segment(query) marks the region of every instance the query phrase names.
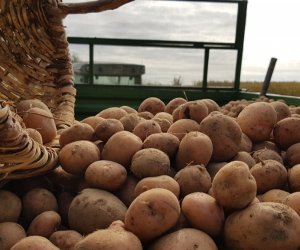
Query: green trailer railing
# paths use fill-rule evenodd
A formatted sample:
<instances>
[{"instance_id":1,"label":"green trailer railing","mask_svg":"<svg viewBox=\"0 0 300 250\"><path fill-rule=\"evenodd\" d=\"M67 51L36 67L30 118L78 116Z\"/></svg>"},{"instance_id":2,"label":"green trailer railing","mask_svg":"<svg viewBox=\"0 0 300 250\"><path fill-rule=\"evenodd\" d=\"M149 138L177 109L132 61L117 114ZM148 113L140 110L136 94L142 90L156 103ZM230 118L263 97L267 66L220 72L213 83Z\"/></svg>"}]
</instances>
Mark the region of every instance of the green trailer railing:
<instances>
[{"instance_id":1,"label":"green trailer railing","mask_svg":"<svg viewBox=\"0 0 300 250\"><path fill-rule=\"evenodd\" d=\"M203 2L237 4L237 12L234 42L230 43L224 42L178 41L164 40L107 38L68 37L69 44L83 44L89 46L89 79L87 84L76 84L77 94L75 112L78 119L91 115L94 115L102 109L114 106L128 105L137 108L141 101L148 97L155 96L166 102L176 97L183 97L192 100L204 98L209 98L213 99L221 105L231 100L243 99L250 99L258 97L260 93L251 93L240 90L240 82L242 61L247 9L247 0L195 0L192 2ZM156 86L134 85L135 86L98 85L94 84L94 63L94 47L97 45L144 47L177 48L186 49L197 49L204 50L202 86L196 87L183 86L179 87L171 86ZM227 50L236 51L236 59L234 81L232 85L228 87L217 87L208 85L208 73L210 54L210 50ZM276 99L285 99L282 97L272 96ZM293 104L299 100L292 100ZM292 99L287 98L288 102ZM182 0L187 2L190 0Z\"/></svg>"}]
</instances>

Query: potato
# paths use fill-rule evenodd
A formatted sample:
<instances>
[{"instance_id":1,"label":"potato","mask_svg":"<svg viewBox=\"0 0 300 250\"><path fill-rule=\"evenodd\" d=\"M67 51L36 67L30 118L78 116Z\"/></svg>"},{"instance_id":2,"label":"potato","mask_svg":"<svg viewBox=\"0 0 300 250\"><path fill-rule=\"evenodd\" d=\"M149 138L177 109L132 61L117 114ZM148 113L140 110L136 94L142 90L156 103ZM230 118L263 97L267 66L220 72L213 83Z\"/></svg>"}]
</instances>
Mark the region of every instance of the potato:
<instances>
[{"instance_id":1,"label":"potato","mask_svg":"<svg viewBox=\"0 0 300 250\"><path fill-rule=\"evenodd\" d=\"M240 161L245 162L248 166L250 169L254 164L255 166L256 162L254 158L252 157L250 153L243 151L241 151L236 154L236 156L231 160L234 161Z\"/></svg>"},{"instance_id":2,"label":"potato","mask_svg":"<svg viewBox=\"0 0 300 250\"><path fill-rule=\"evenodd\" d=\"M26 128L26 130L30 137L35 141L42 145L43 143L43 139L40 133L37 129L31 128Z\"/></svg>"},{"instance_id":3,"label":"potato","mask_svg":"<svg viewBox=\"0 0 300 250\"><path fill-rule=\"evenodd\" d=\"M117 107L109 107L99 112L96 116L107 119L116 119L118 120L127 114L127 113L124 109Z\"/></svg>"},{"instance_id":4,"label":"potato","mask_svg":"<svg viewBox=\"0 0 300 250\"><path fill-rule=\"evenodd\" d=\"M211 178L211 182L212 181L217 172L224 166L229 162L210 162L206 167L207 170Z\"/></svg>"},{"instance_id":5,"label":"potato","mask_svg":"<svg viewBox=\"0 0 300 250\"><path fill-rule=\"evenodd\" d=\"M180 207L179 202L175 195L170 191L165 189L159 188L155 188L149 190L142 193L132 202L127 211L125 218L125 225L126 229L138 236L141 241L148 241L153 239L161 235L174 226L179 218L180 214Z\"/></svg>"},{"instance_id":6,"label":"potato","mask_svg":"<svg viewBox=\"0 0 300 250\"><path fill-rule=\"evenodd\" d=\"M86 118L82 120L81 119L81 123L85 123L89 125L95 130L95 129L99 123L103 121L104 119L104 118L97 116L90 116Z\"/></svg>"},{"instance_id":7,"label":"potato","mask_svg":"<svg viewBox=\"0 0 300 250\"><path fill-rule=\"evenodd\" d=\"M163 112L165 108L165 105L163 101L156 97L150 97L145 99L144 99L140 104L138 108L138 112L142 112L147 111L153 114L154 115L160 112Z\"/></svg>"},{"instance_id":8,"label":"potato","mask_svg":"<svg viewBox=\"0 0 300 250\"><path fill-rule=\"evenodd\" d=\"M218 112L212 112L205 118L201 121L199 131L207 135L211 140L213 145L213 149L212 160L217 162L230 160L238 153L241 140L242 136L242 132L239 126L234 119L222 114Z\"/></svg>"},{"instance_id":9,"label":"potato","mask_svg":"<svg viewBox=\"0 0 300 250\"><path fill-rule=\"evenodd\" d=\"M214 200L216 199L205 193L200 192L196 192L187 195L183 198L182 203L182 211L185 216L194 228L196 228L210 235L211 236L215 236L220 235L223 225L225 219L224 214L223 208Z\"/></svg>"},{"instance_id":10,"label":"potato","mask_svg":"<svg viewBox=\"0 0 300 250\"><path fill-rule=\"evenodd\" d=\"M118 197L128 208L131 203L136 197L134 193L135 192L135 188L139 180L135 176L131 174L130 176L129 174L125 182L121 188L116 192L117 197Z\"/></svg>"},{"instance_id":11,"label":"potato","mask_svg":"<svg viewBox=\"0 0 300 250\"><path fill-rule=\"evenodd\" d=\"M90 187L94 187L97 188L111 191L115 190L119 188L123 185L126 180L127 176L127 172L126 170L122 165L112 161L102 160L98 161L96 161L89 165L87 169L86 170L84 178Z\"/></svg>"},{"instance_id":12,"label":"potato","mask_svg":"<svg viewBox=\"0 0 300 250\"><path fill-rule=\"evenodd\" d=\"M242 133L242 137L239 145L239 151L243 151L248 152L250 153L252 150L253 143L252 142L248 136L244 133Z\"/></svg>"},{"instance_id":13,"label":"potato","mask_svg":"<svg viewBox=\"0 0 300 250\"><path fill-rule=\"evenodd\" d=\"M14 222L2 222L4 223L0 223L0 249L3 250L10 250L12 246L16 244L17 242L26 237L26 233L23 227L20 225Z\"/></svg>"},{"instance_id":14,"label":"potato","mask_svg":"<svg viewBox=\"0 0 300 250\"><path fill-rule=\"evenodd\" d=\"M126 131L132 132L133 130L142 119L141 117L134 113L132 113L124 116L119 120L122 124L124 128L125 132Z\"/></svg>"},{"instance_id":15,"label":"potato","mask_svg":"<svg viewBox=\"0 0 300 250\"><path fill-rule=\"evenodd\" d=\"M21 212L22 206L21 199L16 195L10 191L4 190L0 190L0 223L5 222L17 222L19 218Z\"/></svg>"},{"instance_id":16,"label":"potato","mask_svg":"<svg viewBox=\"0 0 300 250\"><path fill-rule=\"evenodd\" d=\"M208 109L205 103L200 100L196 100L198 101L189 101L186 103L180 106L179 113L179 119L190 119L194 120L199 123L208 115Z\"/></svg>"},{"instance_id":17,"label":"potato","mask_svg":"<svg viewBox=\"0 0 300 250\"><path fill-rule=\"evenodd\" d=\"M181 141L178 150L176 157L176 167L177 169L181 169L185 167L190 164L195 165L199 164L207 165L211 158L213 151L213 145L211 139L205 134L200 132L194 131L186 134Z\"/></svg>"},{"instance_id":18,"label":"potato","mask_svg":"<svg viewBox=\"0 0 300 250\"><path fill-rule=\"evenodd\" d=\"M29 227L27 231L27 235L30 236L36 235L48 238L60 227L61 222L61 218L59 214L53 211L45 211L34 218Z\"/></svg>"},{"instance_id":19,"label":"potato","mask_svg":"<svg viewBox=\"0 0 300 250\"><path fill-rule=\"evenodd\" d=\"M143 112L139 112L138 115L140 118L147 120L151 120L154 116L151 112L145 111Z\"/></svg>"},{"instance_id":20,"label":"potato","mask_svg":"<svg viewBox=\"0 0 300 250\"><path fill-rule=\"evenodd\" d=\"M171 123L166 119L154 118L150 119L154 121L160 126L162 132L167 132L169 128L171 125Z\"/></svg>"},{"instance_id":21,"label":"potato","mask_svg":"<svg viewBox=\"0 0 300 250\"><path fill-rule=\"evenodd\" d=\"M178 183L172 177L165 175L160 175L162 176L151 177L147 177L140 180L135 187L134 192L135 197L148 190L155 188L162 188L166 189L170 191L178 198L180 193L180 187Z\"/></svg>"},{"instance_id":22,"label":"potato","mask_svg":"<svg viewBox=\"0 0 300 250\"><path fill-rule=\"evenodd\" d=\"M26 221L30 222L37 216L43 212L48 211L56 211L58 210L58 206L56 198L52 193L45 189L40 188L36 188L31 190L23 197L22 201L23 205L22 214L23 218L27 220Z\"/></svg>"},{"instance_id":23,"label":"potato","mask_svg":"<svg viewBox=\"0 0 300 250\"><path fill-rule=\"evenodd\" d=\"M142 140L137 136L127 131L120 131L115 134L108 140L104 146L102 153L102 160L107 160L114 161L124 166L124 167L128 167L134 154L139 150L142 148Z\"/></svg>"},{"instance_id":24,"label":"potato","mask_svg":"<svg viewBox=\"0 0 300 250\"><path fill-rule=\"evenodd\" d=\"M104 120L98 124L95 130L95 135L96 133L97 138L103 141L107 141L112 135L120 131L122 131L124 130L124 126L123 125L119 120L115 119L106 119Z\"/></svg>"},{"instance_id":25,"label":"potato","mask_svg":"<svg viewBox=\"0 0 300 250\"><path fill-rule=\"evenodd\" d=\"M189 119L180 119L172 124L168 130L167 132L172 134L178 137L179 140L181 141L182 138L188 133L192 131L199 131L200 126L199 125L196 121Z\"/></svg>"},{"instance_id":26,"label":"potato","mask_svg":"<svg viewBox=\"0 0 300 250\"><path fill-rule=\"evenodd\" d=\"M89 188L84 190L74 198L69 208L68 218L70 229L77 231L82 234L88 234L98 229L103 229L109 226L113 221L118 220L124 220L125 214L127 210L126 206L114 195L106 191L102 190Z\"/></svg>"},{"instance_id":27,"label":"potato","mask_svg":"<svg viewBox=\"0 0 300 250\"><path fill-rule=\"evenodd\" d=\"M300 191L300 164L297 164L288 170L288 184L291 191L294 192Z\"/></svg>"},{"instance_id":28,"label":"potato","mask_svg":"<svg viewBox=\"0 0 300 250\"><path fill-rule=\"evenodd\" d=\"M32 108L39 108L51 113L50 109L48 107L45 103L38 99L25 99L27 100L22 100L19 102L18 102L16 106L17 112L22 118L24 114L25 114L25 112Z\"/></svg>"},{"instance_id":29,"label":"potato","mask_svg":"<svg viewBox=\"0 0 300 250\"><path fill-rule=\"evenodd\" d=\"M238 249L249 249L263 250L270 249L274 250L291 249L298 249L300 242L299 233L300 235L300 218L294 210L284 204L269 202L263 202L254 204L242 210L233 213L226 218L224 229L224 237L228 248L233 250Z\"/></svg>"},{"instance_id":30,"label":"potato","mask_svg":"<svg viewBox=\"0 0 300 250\"><path fill-rule=\"evenodd\" d=\"M183 107L183 104L179 105L173 112L172 115L173 119L173 123L179 120L180 119L179 116L179 112L181 108L182 105Z\"/></svg>"},{"instance_id":31,"label":"potato","mask_svg":"<svg viewBox=\"0 0 300 250\"><path fill-rule=\"evenodd\" d=\"M120 108L126 111L128 114L135 113L135 114L138 113L137 110L136 110L133 108L129 106L124 105L126 106L121 106Z\"/></svg>"},{"instance_id":32,"label":"potato","mask_svg":"<svg viewBox=\"0 0 300 250\"><path fill-rule=\"evenodd\" d=\"M208 109L208 113L210 113L214 111L219 111L220 109L220 107L214 100L210 99L201 99L202 102L204 102Z\"/></svg>"},{"instance_id":33,"label":"potato","mask_svg":"<svg viewBox=\"0 0 300 250\"><path fill-rule=\"evenodd\" d=\"M227 164L218 171L213 180L212 185L213 191L213 195L217 202L225 208L232 209L240 209L245 207L252 202L256 195L257 188L256 183L254 178L251 174L248 166L246 163L239 161L232 161Z\"/></svg>"},{"instance_id":34,"label":"potato","mask_svg":"<svg viewBox=\"0 0 300 250\"><path fill-rule=\"evenodd\" d=\"M181 195L183 197L191 193L196 192L202 192L207 193L211 186L211 178L205 167L202 165L189 165L177 172L174 178L178 183L180 187Z\"/></svg>"},{"instance_id":35,"label":"potato","mask_svg":"<svg viewBox=\"0 0 300 250\"><path fill-rule=\"evenodd\" d=\"M261 195L260 200L262 202L271 202L284 203L284 202L286 198L290 193L286 191L279 189L272 189L268 191Z\"/></svg>"},{"instance_id":36,"label":"potato","mask_svg":"<svg viewBox=\"0 0 300 250\"><path fill-rule=\"evenodd\" d=\"M270 104L275 110L277 114L277 122L283 119L291 116L291 113L289 109L289 106L283 102L279 101L272 101L274 102L270 102Z\"/></svg>"},{"instance_id":37,"label":"potato","mask_svg":"<svg viewBox=\"0 0 300 250\"><path fill-rule=\"evenodd\" d=\"M57 130L52 113L39 108L32 108L27 111L26 112L23 117L23 121L26 127L36 129L41 134L43 141L43 143L47 143L51 141L55 138L57 134Z\"/></svg>"},{"instance_id":38,"label":"potato","mask_svg":"<svg viewBox=\"0 0 300 250\"><path fill-rule=\"evenodd\" d=\"M126 250L144 250L141 243L137 236L130 232L125 230L123 222L115 221L108 229L98 230L88 235L82 240L75 245L74 250L100 249Z\"/></svg>"},{"instance_id":39,"label":"potato","mask_svg":"<svg viewBox=\"0 0 300 250\"><path fill-rule=\"evenodd\" d=\"M172 115L174 110L179 106L182 104L183 104L187 102L188 101L183 98L179 97L175 98L171 100L167 103L165 107L164 112L166 112Z\"/></svg>"},{"instance_id":40,"label":"potato","mask_svg":"<svg viewBox=\"0 0 300 250\"><path fill-rule=\"evenodd\" d=\"M288 117L276 123L273 133L275 142L277 146L278 146L283 150L285 150L292 145L296 143L300 143L300 130L298 129L300 126L300 118Z\"/></svg>"},{"instance_id":41,"label":"potato","mask_svg":"<svg viewBox=\"0 0 300 250\"><path fill-rule=\"evenodd\" d=\"M157 119L155 118L160 119L164 119L168 120L171 125L173 122L173 118L172 114L165 112L160 112L156 114L155 115L152 119Z\"/></svg>"},{"instance_id":42,"label":"potato","mask_svg":"<svg viewBox=\"0 0 300 250\"><path fill-rule=\"evenodd\" d=\"M162 133L160 125L155 121L153 120L146 120L138 123L133 130L132 133L139 137L143 142L149 135L156 133Z\"/></svg>"},{"instance_id":43,"label":"potato","mask_svg":"<svg viewBox=\"0 0 300 250\"><path fill-rule=\"evenodd\" d=\"M276 144L274 142L270 141L262 141L264 142L260 142L253 144L253 148L252 149L253 151L257 151L263 149L268 149L273 150L278 153L280 153L280 151Z\"/></svg>"},{"instance_id":44,"label":"potato","mask_svg":"<svg viewBox=\"0 0 300 250\"><path fill-rule=\"evenodd\" d=\"M297 143L292 145L286 150L285 161L286 162L288 166L293 167L295 165L300 164L300 143Z\"/></svg>"},{"instance_id":45,"label":"potato","mask_svg":"<svg viewBox=\"0 0 300 250\"><path fill-rule=\"evenodd\" d=\"M76 231L72 230L65 230L63 231L57 231L52 234L49 238L50 241L61 250L73 250L75 246L79 241L83 239L83 236Z\"/></svg>"},{"instance_id":46,"label":"potato","mask_svg":"<svg viewBox=\"0 0 300 250\"><path fill-rule=\"evenodd\" d=\"M270 135L277 120L277 115L275 110L269 103L263 102L256 102L250 104L243 109L239 114L237 118L237 122L240 126L243 132L254 142L259 142L271 139L270 138Z\"/></svg>"},{"instance_id":47,"label":"potato","mask_svg":"<svg viewBox=\"0 0 300 250\"><path fill-rule=\"evenodd\" d=\"M47 239L43 237L39 236L28 236L30 237L23 238L12 247L11 250L61 250L58 248L54 245Z\"/></svg>"},{"instance_id":48,"label":"potato","mask_svg":"<svg viewBox=\"0 0 300 250\"><path fill-rule=\"evenodd\" d=\"M94 138L94 134L95 132L94 130L89 124L85 123L77 123L62 131L59 138L59 142L62 149L65 145L66 145L72 142L83 140L90 141Z\"/></svg>"},{"instance_id":49,"label":"potato","mask_svg":"<svg viewBox=\"0 0 300 250\"><path fill-rule=\"evenodd\" d=\"M59 160L62 167L65 171L71 174L78 175L82 175L90 164L96 161L100 160L100 151L97 146L93 143L89 141L84 140L80 140L68 144L62 148L59 152Z\"/></svg>"},{"instance_id":50,"label":"potato","mask_svg":"<svg viewBox=\"0 0 300 250\"><path fill-rule=\"evenodd\" d=\"M267 148L263 149L262 149L252 152L252 157L256 160L254 161L259 162L267 160L273 160L277 161L282 164L283 164L283 160L281 156L276 151L269 149L265 149Z\"/></svg>"},{"instance_id":51,"label":"potato","mask_svg":"<svg viewBox=\"0 0 300 250\"><path fill-rule=\"evenodd\" d=\"M157 133L149 135L144 141L143 144L143 148L155 148L160 150L167 154L169 157L170 158L174 157L177 152L179 145L180 141L179 140L175 135L168 133Z\"/></svg>"},{"instance_id":52,"label":"potato","mask_svg":"<svg viewBox=\"0 0 300 250\"><path fill-rule=\"evenodd\" d=\"M169 173L170 169L170 162L169 158L165 153L160 150L153 148L145 148L147 149L142 149L136 152L132 158L130 169L133 174L137 177L139 178L152 177L162 175L166 175Z\"/></svg>"},{"instance_id":53,"label":"potato","mask_svg":"<svg viewBox=\"0 0 300 250\"><path fill-rule=\"evenodd\" d=\"M199 230L192 228L184 228L177 231L167 234L156 240L150 245L149 250L181 250L186 249L186 250L190 249L205 250L217 250L218 248L213 240L210 236L203 232Z\"/></svg>"},{"instance_id":54,"label":"potato","mask_svg":"<svg viewBox=\"0 0 300 250\"><path fill-rule=\"evenodd\" d=\"M261 162L254 165L250 170L250 172L255 179L256 180L257 188L257 193L264 193L272 189L282 189L285 185L287 182L287 171L285 167L280 163L278 161L272 160L266 160Z\"/></svg>"},{"instance_id":55,"label":"potato","mask_svg":"<svg viewBox=\"0 0 300 250\"><path fill-rule=\"evenodd\" d=\"M290 207L297 212L297 213L300 217L300 192L295 192L293 193L288 195L284 201L283 203L288 206Z\"/></svg>"}]
</instances>

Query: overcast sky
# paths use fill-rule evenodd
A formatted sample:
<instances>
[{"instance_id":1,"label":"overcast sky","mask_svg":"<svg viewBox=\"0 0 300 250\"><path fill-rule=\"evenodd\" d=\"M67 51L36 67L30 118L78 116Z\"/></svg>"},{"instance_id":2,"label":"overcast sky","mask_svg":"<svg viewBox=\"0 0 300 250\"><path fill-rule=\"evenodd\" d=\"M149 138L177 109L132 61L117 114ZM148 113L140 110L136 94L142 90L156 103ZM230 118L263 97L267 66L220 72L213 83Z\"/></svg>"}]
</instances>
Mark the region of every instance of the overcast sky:
<instances>
[{"instance_id":1,"label":"overcast sky","mask_svg":"<svg viewBox=\"0 0 300 250\"><path fill-rule=\"evenodd\" d=\"M67 36L149 39L199 41L233 42L235 37L235 31L237 8L236 4L220 4L187 2L151 1L137 0L112 11L107 11L96 14L76 15L68 16L65 20ZM273 76L272 81L300 81L300 36L299 32L300 16L300 0L248 0L248 7L241 80L246 81L263 81L271 56L278 59ZM101 62L114 62L144 64L146 68L146 74L142 77L146 81L167 84L171 84L173 77L180 77L185 84L191 84L202 79L203 59L203 51L194 49L177 49L104 46L96 46L95 51L95 60ZM234 51L215 51L210 52L209 80L233 80L236 54ZM88 61L88 46L79 45L70 46L72 53L76 53L82 61ZM80 2L75 0L66 0L63 2Z\"/></svg>"}]
</instances>

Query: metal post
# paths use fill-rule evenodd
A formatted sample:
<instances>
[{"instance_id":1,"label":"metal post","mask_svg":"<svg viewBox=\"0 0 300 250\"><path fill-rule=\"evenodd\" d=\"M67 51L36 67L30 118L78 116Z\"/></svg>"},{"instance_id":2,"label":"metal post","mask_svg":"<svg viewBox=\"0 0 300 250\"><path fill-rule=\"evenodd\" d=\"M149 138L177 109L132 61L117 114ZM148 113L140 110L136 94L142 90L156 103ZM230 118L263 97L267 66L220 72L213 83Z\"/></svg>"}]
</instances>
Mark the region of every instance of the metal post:
<instances>
[{"instance_id":1,"label":"metal post","mask_svg":"<svg viewBox=\"0 0 300 250\"><path fill-rule=\"evenodd\" d=\"M91 43L89 45L89 84L93 84L94 82L94 45L95 44Z\"/></svg>"},{"instance_id":2,"label":"metal post","mask_svg":"<svg viewBox=\"0 0 300 250\"><path fill-rule=\"evenodd\" d=\"M210 52L209 48L205 48L204 51L204 61L203 76L203 87L202 85L204 92L207 88L207 84L208 72L209 56L209 52Z\"/></svg>"},{"instance_id":3,"label":"metal post","mask_svg":"<svg viewBox=\"0 0 300 250\"><path fill-rule=\"evenodd\" d=\"M277 58L271 58L270 62L263 84L260 95L263 96L265 96L267 94L270 83L272 76L277 60Z\"/></svg>"}]
</instances>

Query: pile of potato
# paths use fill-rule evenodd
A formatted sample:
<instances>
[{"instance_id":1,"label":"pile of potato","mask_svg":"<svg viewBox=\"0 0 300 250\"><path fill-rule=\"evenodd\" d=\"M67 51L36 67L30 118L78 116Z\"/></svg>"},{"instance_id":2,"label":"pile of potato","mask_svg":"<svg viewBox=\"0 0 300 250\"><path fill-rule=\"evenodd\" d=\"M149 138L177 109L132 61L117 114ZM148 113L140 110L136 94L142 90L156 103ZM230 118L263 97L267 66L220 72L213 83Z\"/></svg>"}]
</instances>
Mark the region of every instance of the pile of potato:
<instances>
[{"instance_id":1,"label":"pile of potato","mask_svg":"<svg viewBox=\"0 0 300 250\"><path fill-rule=\"evenodd\" d=\"M182 98L175 98L166 104L156 97L144 99L137 110L127 106L109 108L75 123L58 134L50 110L38 100L28 100L20 103L17 110L30 136L41 144L49 145L56 140L60 144L59 159L60 166L44 175L27 179L12 181L0 189L0 249L69 250L91 250L104 249L127 250L188 250L193 249L212 250L217 249L248 250L295 250L300 249L300 113L298 107L290 107L281 101L275 101L264 98L254 101L233 101L221 107L211 99L188 101Z\"/></svg>"}]
</instances>

